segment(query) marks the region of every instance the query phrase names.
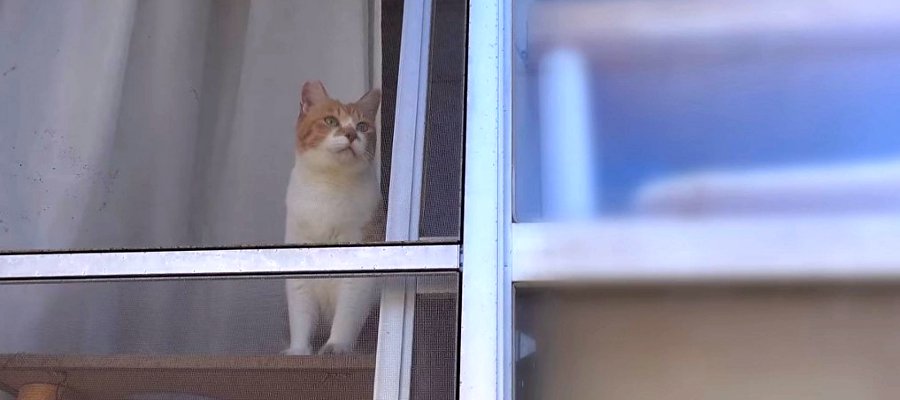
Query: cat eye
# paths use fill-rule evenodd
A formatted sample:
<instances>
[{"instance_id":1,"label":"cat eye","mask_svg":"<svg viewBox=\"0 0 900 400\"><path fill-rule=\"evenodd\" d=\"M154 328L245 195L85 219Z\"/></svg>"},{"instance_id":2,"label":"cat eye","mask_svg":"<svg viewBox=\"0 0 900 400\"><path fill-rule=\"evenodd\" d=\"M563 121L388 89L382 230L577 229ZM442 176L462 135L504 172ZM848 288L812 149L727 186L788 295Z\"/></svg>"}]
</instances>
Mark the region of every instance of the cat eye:
<instances>
[{"instance_id":1,"label":"cat eye","mask_svg":"<svg viewBox=\"0 0 900 400\"><path fill-rule=\"evenodd\" d=\"M326 124L332 127L337 127L339 124L338 120L334 117L328 116L330 117L326 117L324 120Z\"/></svg>"},{"instance_id":2,"label":"cat eye","mask_svg":"<svg viewBox=\"0 0 900 400\"><path fill-rule=\"evenodd\" d=\"M368 124L364 122L361 122L356 125L356 130L361 132L365 132L369 130L369 126Z\"/></svg>"}]
</instances>

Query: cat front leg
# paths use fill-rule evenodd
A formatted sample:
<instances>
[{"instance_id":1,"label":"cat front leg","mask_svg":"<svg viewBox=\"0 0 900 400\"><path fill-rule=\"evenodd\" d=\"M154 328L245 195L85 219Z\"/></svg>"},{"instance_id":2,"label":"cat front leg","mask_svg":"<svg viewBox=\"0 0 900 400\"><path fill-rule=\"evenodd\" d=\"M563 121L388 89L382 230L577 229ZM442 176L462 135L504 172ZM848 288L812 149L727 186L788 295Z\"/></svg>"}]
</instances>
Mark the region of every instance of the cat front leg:
<instances>
[{"instance_id":1,"label":"cat front leg","mask_svg":"<svg viewBox=\"0 0 900 400\"><path fill-rule=\"evenodd\" d=\"M312 352L310 340L315 326L319 318L320 308L310 281L298 279L289 279L285 283L288 309L290 338L290 346L281 353L288 355L310 355Z\"/></svg>"},{"instance_id":2,"label":"cat front leg","mask_svg":"<svg viewBox=\"0 0 900 400\"><path fill-rule=\"evenodd\" d=\"M376 289L375 278L351 278L341 280L338 286L334 317L332 323L330 335L324 346L320 349L319 354L344 354L352 351L364 324L372 308Z\"/></svg>"}]
</instances>

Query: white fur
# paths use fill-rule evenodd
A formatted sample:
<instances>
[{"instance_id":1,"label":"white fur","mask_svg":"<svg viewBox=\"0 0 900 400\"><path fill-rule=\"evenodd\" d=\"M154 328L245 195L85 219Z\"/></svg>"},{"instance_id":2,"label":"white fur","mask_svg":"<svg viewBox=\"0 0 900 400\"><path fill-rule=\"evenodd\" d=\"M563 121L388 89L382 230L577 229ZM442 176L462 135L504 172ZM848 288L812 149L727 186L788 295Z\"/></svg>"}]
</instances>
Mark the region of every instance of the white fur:
<instances>
[{"instance_id":1,"label":"white fur","mask_svg":"<svg viewBox=\"0 0 900 400\"><path fill-rule=\"evenodd\" d=\"M287 213L285 231L285 242L291 244L313 243L318 244L357 243L364 241L364 228L378 207L381 195L373 163L355 155L363 155L366 144L363 135L351 144L346 137L333 134L316 147L297 155L288 186L286 198ZM345 353L351 351L377 297L378 287L376 278L315 279L315 278L286 280L291 343L285 354L307 355L313 352L309 341L320 318L331 324L330 336L319 353Z\"/></svg>"}]
</instances>

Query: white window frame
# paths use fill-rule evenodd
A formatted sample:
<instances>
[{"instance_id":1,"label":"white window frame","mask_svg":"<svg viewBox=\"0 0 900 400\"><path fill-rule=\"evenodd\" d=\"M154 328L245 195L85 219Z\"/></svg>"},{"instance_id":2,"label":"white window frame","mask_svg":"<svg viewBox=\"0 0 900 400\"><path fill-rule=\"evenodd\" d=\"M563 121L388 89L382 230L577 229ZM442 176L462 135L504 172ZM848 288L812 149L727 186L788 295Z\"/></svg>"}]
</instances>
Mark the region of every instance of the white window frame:
<instances>
[{"instance_id":1,"label":"white window frame","mask_svg":"<svg viewBox=\"0 0 900 400\"><path fill-rule=\"evenodd\" d=\"M464 264L462 277L459 370L459 400L511 399L512 390L512 365L510 356L512 343L512 286L508 272L507 236L511 221L511 160L509 126L510 83L509 52L511 36L508 23L511 13L511 0L470 0L469 14L464 194L463 201L463 244Z\"/></svg>"},{"instance_id":2,"label":"white window frame","mask_svg":"<svg viewBox=\"0 0 900 400\"><path fill-rule=\"evenodd\" d=\"M470 19L468 135L494 135L479 142L469 141L467 149L467 189L466 220L463 250L468 268L464 268L461 371L462 399L511 399L514 394L513 380L513 287L552 287L562 283L610 285L708 283L736 284L755 283L859 283L900 281L900 249L895 248L900 235L900 214L880 213L813 217L739 218L612 218L596 222L576 223L515 222L513 217L514 167L512 120L513 92L523 89L513 78L513 71L523 67L519 56L533 57L522 38L513 37L513 6L526 7L535 0L497 0L473 2ZM498 194L468 201L472 180L494 184ZM498 168L483 169L492 162ZM488 221L490 214L498 219Z\"/></svg>"},{"instance_id":3,"label":"white window frame","mask_svg":"<svg viewBox=\"0 0 900 400\"><path fill-rule=\"evenodd\" d=\"M424 244L420 245L393 245L346 247L315 247L212 250L93 252L69 253L64 252L25 254L9 254L0 256L0 280L41 280L135 278L150 276L203 276L226 275L321 273L441 270L454 270L458 268L459 246L455 244Z\"/></svg>"}]
</instances>

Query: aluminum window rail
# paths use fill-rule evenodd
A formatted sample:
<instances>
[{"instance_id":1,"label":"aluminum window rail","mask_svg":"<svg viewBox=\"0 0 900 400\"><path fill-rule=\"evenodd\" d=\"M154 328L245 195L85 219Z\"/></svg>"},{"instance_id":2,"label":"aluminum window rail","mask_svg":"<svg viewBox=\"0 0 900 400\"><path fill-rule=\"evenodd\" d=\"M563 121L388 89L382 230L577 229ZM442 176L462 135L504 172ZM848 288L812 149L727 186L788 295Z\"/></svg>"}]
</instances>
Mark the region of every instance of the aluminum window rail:
<instances>
[{"instance_id":1,"label":"aluminum window rail","mask_svg":"<svg viewBox=\"0 0 900 400\"><path fill-rule=\"evenodd\" d=\"M462 279L461 306L459 400L511 399L511 379L511 284L506 271L506 237L510 221L510 142L508 113L510 101L509 39L507 23L511 9L509 0L481 0L470 2L469 14L464 193L463 246L464 261Z\"/></svg>"},{"instance_id":2,"label":"aluminum window rail","mask_svg":"<svg viewBox=\"0 0 900 400\"><path fill-rule=\"evenodd\" d=\"M169 275L264 274L276 273L281 274L320 272L353 272L404 271L446 269L456 269L459 265L459 245L410 245L355 247L327 247L215 250L151 251L27 254L0 255L0 280L15 279L114 278Z\"/></svg>"}]
</instances>

